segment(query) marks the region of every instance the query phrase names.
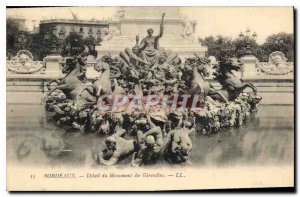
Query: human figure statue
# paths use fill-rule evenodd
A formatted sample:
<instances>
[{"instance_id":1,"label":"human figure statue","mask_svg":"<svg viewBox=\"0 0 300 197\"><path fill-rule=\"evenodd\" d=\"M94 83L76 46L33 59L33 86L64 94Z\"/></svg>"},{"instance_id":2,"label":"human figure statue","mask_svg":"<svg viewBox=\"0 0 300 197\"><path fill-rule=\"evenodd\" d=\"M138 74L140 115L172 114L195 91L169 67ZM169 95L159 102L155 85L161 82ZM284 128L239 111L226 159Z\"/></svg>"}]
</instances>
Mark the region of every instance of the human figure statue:
<instances>
[{"instance_id":1,"label":"human figure statue","mask_svg":"<svg viewBox=\"0 0 300 197\"><path fill-rule=\"evenodd\" d=\"M175 76L177 72L174 65L171 64L166 61L166 59L167 59L165 55L161 55L158 57L158 61L151 67L149 71L150 71L147 77L148 78L148 82L152 83L152 85L162 85L170 92L169 90L172 89L171 92L176 91L177 91L177 84L174 83L178 82L178 80L177 76Z\"/></svg>"},{"instance_id":2,"label":"human figure statue","mask_svg":"<svg viewBox=\"0 0 300 197\"><path fill-rule=\"evenodd\" d=\"M178 163L187 162L189 158L190 153L192 149L192 142L189 136L190 133L193 132L186 128L176 128L178 129L171 130L168 134L166 141L166 148L164 153L167 158L166 159L171 162L174 163Z\"/></svg>"},{"instance_id":3,"label":"human figure statue","mask_svg":"<svg viewBox=\"0 0 300 197\"><path fill-rule=\"evenodd\" d=\"M183 23L184 27L182 35L183 38L191 38L194 32L193 29L193 27L189 20L187 16L184 17L184 21Z\"/></svg>"},{"instance_id":4,"label":"human figure statue","mask_svg":"<svg viewBox=\"0 0 300 197\"><path fill-rule=\"evenodd\" d=\"M162 151L163 141L163 135L162 131L160 127L155 125L151 120L149 114L146 115L147 121L150 127L150 128L147 132L143 133L143 131L139 130L137 132L137 141L140 147L139 151L134 154L132 161L132 166L138 166L142 164L146 164L155 163L160 155L161 151Z\"/></svg>"},{"instance_id":5,"label":"human figure statue","mask_svg":"<svg viewBox=\"0 0 300 197\"><path fill-rule=\"evenodd\" d=\"M288 64L287 63L287 59L282 52L278 51L275 51L269 55L269 62L271 63L270 68L271 72L275 74L285 74L291 71L292 70L290 65Z\"/></svg>"},{"instance_id":6,"label":"human figure statue","mask_svg":"<svg viewBox=\"0 0 300 197\"><path fill-rule=\"evenodd\" d=\"M149 70L146 77L147 81L153 85L162 85L165 80L165 75L169 68L169 64L167 63L166 62L166 58L163 56L159 56L157 61Z\"/></svg>"},{"instance_id":7,"label":"human figure statue","mask_svg":"<svg viewBox=\"0 0 300 197\"><path fill-rule=\"evenodd\" d=\"M151 29L151 28L147 30L148 36L144 38L138 46L138 47L140 51L140 57L144 60L151 63L151 65L154 65L156 62L158 58L159 52L158 50L159 46L159 39L162 37L163 33L163 22L165 14L164 12L162 15L162 18L160 26L160 30L159 35L155 36L153 36L153 29Z\"/></svg>"},{"instance_id":8,"label":"human figure statue","mask_svg":"<svg viewBox=\"0 0 300 197\"><path fill-rule=\"evenodd\" d=\"M138 54L139 49L136 46L132 48L132 50L129 49L131 48L125 48L125 51L120 52L121 61L123 61L123 63L127 66L138 66L139 63L147 64L147 65L150 63L142 59L137 56Z\"/></svg>"},{"instance_id":9,"label":"human figure statue","mask_svg":"<svg viewBox=\"0 0 300 197\"><path fill-rule=\"evenodd\" d=\"M119 57L120 55L121 61L123 62L123 66L124 72L127 68L130 72L131 76L138 79L138 75L137 68L139 66L140 62L141 64L150 65L150 63L137 56L138 54L139 48L135 46L135 47L132 48L132 50L129 48L125 48L125 50L121 52L120 51ZM139 68L138 70L140 70Z\"/></svg>"},{"instance_id":10,"label":"human figure statue","mask_svg":"<svg viewBox=\"0 0 300 197\"><path fill-rule=\"evenodd\" d=\"M138 56L139 50L137 46L134 46L132 49L128 48L127 48L119 54L120 59L123 64L122 69L123 74L128 73L130 74L131 81L133 82L134 86L134 93L137 95L142 95L140 83L141 73L140 73L142 69L140 69L141 64L142 65L146 65L148 66L151 64L139 57Z\"/></svg>"},{"instance_id":11,"label":"human figure statue","mask_svg":"<svg viewBox=\"0 0 300 197\"><path fill-rule=\"evenodd\" d=\"M118 29L114 28L107 29L107 28L103 31L105 31L105 36L103 37L103 41L106 42L110 40L115 36L116 36L120 35L120 31Z\"/></svg>"},{"instance_id":12,"label":"human figure statue","mask_svg":"<svg viewBox=\"0 0 300 197\"><path fill-rule=\"evenodd\" d=\"M119 160L124 159L132 154L138 150L138 146L135 140L127 140L122 137L126 132L124 129L120 129L119 131L106 139L105 142L106 147L105 149L100 151L101 152L97 155L97 159L99 163L110 166L116 164Z\"/></svg>"}]
</instances>

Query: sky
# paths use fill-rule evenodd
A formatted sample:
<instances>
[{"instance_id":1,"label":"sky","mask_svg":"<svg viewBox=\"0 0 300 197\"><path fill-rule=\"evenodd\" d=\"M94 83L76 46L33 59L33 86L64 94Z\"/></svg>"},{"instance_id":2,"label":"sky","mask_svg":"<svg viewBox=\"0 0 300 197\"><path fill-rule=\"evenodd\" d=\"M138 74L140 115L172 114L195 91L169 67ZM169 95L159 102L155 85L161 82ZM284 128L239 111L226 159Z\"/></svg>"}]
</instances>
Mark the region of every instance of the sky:
<instances>
[{"instance_id":1,"label":"sky","mask_svg":"<svg viewBox=\"0 0 300 197\"><path fill-rule=\"evenodd\" d=\"M293 7L179 7L182 14L187 15L192 20L196 20L197 22L196 35L202 38L212 35L214 36L219 35L227 36L233 38L237 37L240 32L245 32L248 26L253 34L255 31L257 35L257 42L262 43L265 41L266 37L272 34L282 32L289 33L293 33ZM72 19L71 11L77 15L79 19L86 20L92 19L92 18L100 20L113 17L119 7L70 7L66 8L60 7L62 8L29 8L7 9L7 16L15 16L27 19L26 24L29 29L33 29L34 19L37 26L39 20L55 18Z\"/></svg>"}]
</instances>

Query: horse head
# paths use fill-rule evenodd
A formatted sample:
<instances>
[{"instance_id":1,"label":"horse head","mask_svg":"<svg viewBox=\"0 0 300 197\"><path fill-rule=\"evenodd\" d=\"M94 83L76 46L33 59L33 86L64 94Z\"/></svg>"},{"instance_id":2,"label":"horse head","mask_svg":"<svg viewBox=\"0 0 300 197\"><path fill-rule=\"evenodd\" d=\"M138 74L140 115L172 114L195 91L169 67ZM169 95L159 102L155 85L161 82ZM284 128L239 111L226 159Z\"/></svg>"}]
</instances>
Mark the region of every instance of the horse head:
<instances>
[{"instance_id":1,"label":"horse head","mask_svg":"<svg viewBox=\"0 0 300 197\"><path fill-rule=\"evenodd\" d=\"M198 73L202 74L204 77L208 77L210 74L210 72L208 68L207 69L207 65L199 64L201 65L197 65L197 69Z\"/></svg>"},{"instance_id":2,"label":"horse head","mask_svg":"<svg viewBox=\"0 0 300 197\"><path fill-rule=\"evenodd\" d=\"M230 69L233 70L237 71L241 68L242 64L239 60L238 58L231 58L229 59L230 63Z\"/></svg>"},{"instance_id":3,"label":"horse head","mask_svg":"<svg viewBox=\"0 0 300 197\"><path fill-rule=\"evenodd\" d=\"M197 55L197 58L195 62L194 61L194 65L196 68L198 73L202 74L204 77L208 77L210 74L210 60L208 58L202 57L198 57Z\"/></svg>"},{"instance_id":4,"label":"horse head","mask_svg":"<svg viewBox=\"0 0 300 197\"><path fill-rule=\"evenodd\" d=\"M62 69L62 73L65 74L69 73L70 71L74 70L74 69L76 66L76 60L73 58L68 58L67 57L66 62L63 67Z\"/></svg>"},{"instance_id":5,"label":"horse head","mask_svg":"<svg viewBox=\"0 0 300 197\"><path fill-rule=\"evenodd\" d=\"M99 72L103 72L102 73L110 68L110 65L107 63L101 60L100 60L94 65L94 69Z\"/></svg>"},{"instance_id":6,"label":"horse head","mask_svg":"<svg viewBox=\"0 0 300 197\"><path fill-rule=\"evenodd\" d=\"M233 57L234 58L225 58L220 60L219 64L214 67L215 68L221 72L229 72L233 70L237 71L241 68L242 64L237 58Z\"/></svg>"}]
</instances>

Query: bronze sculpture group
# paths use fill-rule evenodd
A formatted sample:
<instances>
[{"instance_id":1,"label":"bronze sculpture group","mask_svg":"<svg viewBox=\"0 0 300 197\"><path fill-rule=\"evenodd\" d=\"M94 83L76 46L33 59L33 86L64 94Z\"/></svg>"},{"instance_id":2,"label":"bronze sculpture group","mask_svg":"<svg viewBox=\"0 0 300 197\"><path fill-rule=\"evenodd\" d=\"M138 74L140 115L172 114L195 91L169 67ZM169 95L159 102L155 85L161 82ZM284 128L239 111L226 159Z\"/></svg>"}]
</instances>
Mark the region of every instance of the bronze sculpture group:
<instances>
[{"instance_id":1,"label":"bronze sculpture group","mask_svg":"<svg viewBox=\"0 0 300 197\"><path fill-rule=\"evenodd\" d=\"M171 163L189 163L189 156L193 146L189 134L193 132L199 132L206 134L217 132L221 127L239 126L249 117L250 113L256 110L261 99L257 94L256 87L252 84L245 84L230 71L238 69L240 65L233 59L228 58L219 62L214 73L215 78L222 86L222 90L216 90L206 78L209 74L210 62L208 58L196 56L182 60L178 55L159 47L159 40L163 35L163 13L159 36L153 36L153 29L148 30L148 36L139 43L138 36L136 45L132 49L126 48L118 57L102 56L93 68L100 73L99 77L89 85L86 83L85 52L75 57L68 58L62 72L67 75L63 78L49 82L49 93L45 99L46 110L59 125L68 125L83 132L93 132L98 135L107 135L104 146L97 155L97 162L106 165L113 165L125 158L132 156L131 166L147 165L155 163L162 158ZM150 95L157 95L156 104L152 105L146 110L144 109ZM173 99L177 98L174 109L169 102L162 111L163 98ZM126 110L137 96L139 96L141 108L134 108ZM123 105L114 105L115 100L120 104L124 98L119 95L126 96L127 102L123 102ZM242 93L247 86L254 92ZM100 110L99 105L107 106L109 110ZM50 85L54 81L58 84L53 89ZM99 98L109 94L100 103ZM110 110L115 106L116 110Z\"/></svg>"}]
</instances>

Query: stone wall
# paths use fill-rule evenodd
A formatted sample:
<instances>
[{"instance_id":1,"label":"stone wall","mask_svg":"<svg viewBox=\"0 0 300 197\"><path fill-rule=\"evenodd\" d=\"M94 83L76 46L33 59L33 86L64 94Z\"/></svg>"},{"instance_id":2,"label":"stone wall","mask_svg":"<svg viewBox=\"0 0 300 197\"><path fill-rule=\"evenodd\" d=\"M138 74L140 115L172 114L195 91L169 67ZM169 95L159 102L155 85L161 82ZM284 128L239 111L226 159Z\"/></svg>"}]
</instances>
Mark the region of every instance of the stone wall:
<instances>
[{"instance_id":1,"label":"stone wall","mask_svg":"<svg viewBox=\"0 0 300 197\"><path fill-rule=\"evenodd\" d=\"M113 30L108 40L104 40L101 44L95 48L99 57L101 56L109 54L116 56L127 47L134 47L137 43L137 36L140 45L141 40L147 36L147 30L150 28L154 30L153 36L159 35L160 30L160 26L162 18L162 14L165 13L163 25L163 35L159 40L159 45L166 50L170 50L182 57L191 57L196 53L201 56L204 56L207 50L207 46L201 46L195 33L196 26L197 22L184 17L180 11L179 7L143 7L142 9L135 7L125 7L122 11L118 21L119 25L117 26L111 25L110 29L116 28L118 33L114 36Z\"/></svg>"},{"instance_id":2,"label":"stone wall","mask_svg":"<svg viewBox=\"0 0 300 197\"><path fill-rule=\"evenodd\" d=\"M41 100L43 96L47 91L46 84L52 79L45 76L39 75L34 75L18 76L8 76L6 85L7 89L7 104L40 104ZM251 80L245 80L245 82L250 82L254 84L258 89L258 93L262 96L263 100L261 102L262 105L294 105L294 81L289 79L279 80L281 79L255 79ZM214 81L210 80L215 88L219 89L220 85Z\"/></svg>"},{"instance_id":3,"label":"stone wall","mask_svg":"<svg viewBox=\"0 0 300 197\"><path fill-rule=\"evenodd\" d=\"M56 56L57 57L45 57L44 67L34 73L18 72L10 70L11 65L11 61L7 61L7 104L41 104L41 100L48 90L47 89L46 85L50 80L62 77L60 65L61 61L60 57ZM258 88L258 92L263 98L261 102L262 105L276 106L280 105L294 107L294 71L281 75L270 75L264 74L257 69L258 62L253 58L254 61L249 61L243 65L242 71L236 73L237 76L241 76L244 82L251 82ZM90 62L87 71L87 76L89 80L93 79L99 75L93 68L93 62ZM208 79L216 89L220 89L221 85L211 78ZM16 65L20 67L25 66L17 62L20 60L14 60ZM34 65L36 63L30 62ZM91 83L88 81L87 85ZM28 64L27 67L31 67Z\"/></svg>"}]
</instances>

